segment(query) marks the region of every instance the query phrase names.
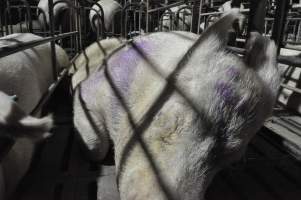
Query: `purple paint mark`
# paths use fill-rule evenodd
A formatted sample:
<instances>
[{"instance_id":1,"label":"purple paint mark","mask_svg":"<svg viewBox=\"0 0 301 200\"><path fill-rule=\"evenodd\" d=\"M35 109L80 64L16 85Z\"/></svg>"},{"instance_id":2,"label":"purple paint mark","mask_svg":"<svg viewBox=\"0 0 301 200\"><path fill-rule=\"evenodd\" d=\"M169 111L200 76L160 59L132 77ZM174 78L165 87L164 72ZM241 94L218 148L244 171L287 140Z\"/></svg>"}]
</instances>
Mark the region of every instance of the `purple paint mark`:
<instances>
[{"instance_id":1,"label":"purple paint mark","mask_svg":"<svg viewBox=\"0 0 301 200\"><path fill-rule=\"evenodd\" d=\"M225 105L235 105L238 101L238 97L235 93L231 85L228 84L220 81L216 83L215 88L217 92L218 96L220 96L222 100L227 104Z\"/></svg>"},{"instance_id":2,"label":"purple paint mark","mask_svg":"<svg viewBox=\"0 0 301 200\"><path fill-rule=\"evenodd\" d=\"M95 105L97 100L95 97L95 92L97 89L97 87L96 86L102 82L103 82L104 78L105 78L102 70L100 71L98 71L92 74L91 75L89 78L82 82L81 81L82 95L84 99L89 99L89 103L90 102Z\"/></svg>"},{"instance_id":3,"label":"purple paint mark","mask_svg":"<svg viewBox=\"0 0 301 200\"><path fill-rule=\"evenodd\" d=\"M141 39L140 41L135 41L135 45L138 49L137 51L133 46L129 46L116 53L108 62L109 68L109 72L112 77L113 82L119 93L118 95L122 97L122 99L126 101L130 99L130 89L131 85L134 81L135 77L135 72L139 63L143 61L143 59L139 53L139 51L144 53L146 56L152 50L150 42ZM119 100L114 94L112 97L112 106L111 104L112 114L113 118L118 118L118 114L120 106Z\"/></svg>"},{"instance_id":4,"label":"purple paint mark","mask_svg":"<svg viewBox=\"0 0 301 200\"><path fill-rule=\"evenodd\" d=\"M232 78L237 79L240 73L239 70L233 67L231 67L227 70L226 74L230 76Z\"/></svg>"}]
</instances>

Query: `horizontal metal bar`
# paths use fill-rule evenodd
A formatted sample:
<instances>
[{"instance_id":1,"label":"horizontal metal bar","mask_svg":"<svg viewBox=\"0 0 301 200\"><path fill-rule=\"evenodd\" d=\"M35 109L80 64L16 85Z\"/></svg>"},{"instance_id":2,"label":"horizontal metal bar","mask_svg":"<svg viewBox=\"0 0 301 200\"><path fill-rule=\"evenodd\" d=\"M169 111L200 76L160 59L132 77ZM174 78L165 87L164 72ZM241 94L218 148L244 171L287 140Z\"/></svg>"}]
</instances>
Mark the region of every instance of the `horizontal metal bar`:
<instances>
[{"instance_id":1,"label":"horizontal metal bar","mask_svg":"<svg viewBox=\"0 0 301 200\"><path fill-rule=\"evenodd\" d=\"M31 48L42 44L57 40L70 36L78 34L78 31L74 31L74 32L65 33L57 35L56 35L53 37L46 37L42 39L30 41L31 42L23 42L19 44L9 45L11 46L0 47L0 58L10 55L17 52ZM2 40L0 37L0 41ZM4 38L3 40L5 40Z\"/></svg>"},{"instance_id":2,"label":"horizontal metal bar","mask_svg":"<svg viewBox=\"0 0 301 200\"><path fill-rule=\"evenodd\" d=\"M200 14L200 16L204 16L215 15L224 14L224 12L207 12L209 13L204 13ZM245 13L247 13L251 10L249 9L241 9L240 12Z\"/></svg>"},{"instance_id":3,"label":"horizontal metal bar","mask_svg":"<svg viewBox=\"0 0 301 200\"><path fill-rule=\"evenodd\" d=\"M279 55L278 58L278 62L284 64L291 66L300 67L301 67L301 58L297 56L285 56Z\"/></svg>"},{"instance_id":4,"label":"horizontal metal bar","mask_svg":"<svg viewBox=\"0 0 301 200\"><path fill-rule=\"evenodd\" d=\"M292 46L291 43L286 44L284 47L284 48L281 49L288 49L293 50L300 51L301 54L301 45L300 47L301 43L300 42L298 43L292 43L292 44L296 44L299 46L293 45Z\"/></svg>"},{"instance_id":5,"label":"horizontal metal bar","mask_svg":"<svg viewBox=\"0 0 301 200\"><path fill-rule=\"evenodd\" d=\"M182 1L178 2L170 4L167 5L162 7L151 9L150 8L147 12L149 13L158 11L165 10L169 8L177 6L182 5L186 2L185 1Z\"/></svg>"},{"instance_id":6,"label":"horizontal metal bar","mask_svg":"<svg viewBox=\"0 0 301 200\"><path fill-rule=\"evenodd\" d=\"M284 64L297 67L301 67L301 58L297 56L285 56L279 55L277 60L279 61L277 62ZM246 51L244 48L240 48L229 46L227 46L227 49L230 51L243 55L247 52Z\"/></svg>"},{"instance_id":7,"label":"horizontal metal bar","mask_svg":"<svg viewBox=\"0 0 301 200\"><path fill-rule=\"evenodd\" d=\"M282 82L281 87L282 87L290 90L295 92L299 94L301 94L301 89L287 85L288 84L283 84Z\"/></svg>"}]
</instances>

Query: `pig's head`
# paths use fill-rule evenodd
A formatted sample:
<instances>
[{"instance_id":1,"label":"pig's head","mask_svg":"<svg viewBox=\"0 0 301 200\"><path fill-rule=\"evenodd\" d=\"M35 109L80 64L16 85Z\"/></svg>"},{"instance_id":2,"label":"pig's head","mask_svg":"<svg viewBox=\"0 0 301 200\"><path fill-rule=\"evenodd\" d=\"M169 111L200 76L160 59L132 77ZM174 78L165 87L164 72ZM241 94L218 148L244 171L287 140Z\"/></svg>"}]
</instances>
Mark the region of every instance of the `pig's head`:
<instances>
[{"instance_id":1,"label":"pig's head","mask_svg":"<svg viewBox=\"0 0 301 200\"><path fill-rule=\"evenodd\" d=\"M166 92L174 91L164 102L158 112L154 113L150 123L143 133L143 137L137 137L137 142L128 153L125 164L119 154L126 149L121 149L115 141L115 146L118 181L121 199L129 199L184 200L203 200L206 189L215 175L219 170L232 162L241 158L250 140L260 128L266 118L270 115L279 84L279 75L276 64L276 48L274 42L253 33L244 59L226 50L227 38L227 32L231 29L234 22L242 19L238 9L234 9L206 30L194 44L186 56L183 68L175 73L176 78L172 82L178 90L167 89Z\"/></svg>"},{"instance_id":2,"label":"pig's head","mask_svg":"<svg viewBox=\"0 0 301 200\"><path fill-rule=\"evenodd\" d=\"M6 138L15 139L19 137L26 137L31 138L36 141L47 137L50 135L49 131L52 127L53 122L51 116L47 116L43 118L38 118L32 117L26 114L17 104L12 97L0 91L0 138Z\"/></svg>"}]
</instances>

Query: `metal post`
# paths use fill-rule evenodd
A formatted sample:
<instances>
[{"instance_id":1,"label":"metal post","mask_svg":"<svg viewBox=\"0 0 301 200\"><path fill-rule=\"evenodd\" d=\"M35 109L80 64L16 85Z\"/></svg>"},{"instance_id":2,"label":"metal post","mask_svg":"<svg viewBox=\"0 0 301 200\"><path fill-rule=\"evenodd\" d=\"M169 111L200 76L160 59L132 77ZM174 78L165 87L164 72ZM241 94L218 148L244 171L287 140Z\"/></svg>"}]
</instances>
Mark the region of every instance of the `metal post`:
<instances>
[{"instance_id":1,"label":"metal post","mask_svg":"<svg viewBox=\"0 0 301 200\"><path fill-rule=\"evenodd\" d=\"M267 0L252 0L250 6L249 20L248 27L248 34L251 32L255 31L260 33L260 34L264 33L265 20L264 20L266 16L266 12Z\"/></svg>"},{"instance_id":2,"label":"metal post","mask_svg":"<svg viewBox=\"0 0 301 200\"><path fill-rule=\"evenodd\" d=\"M201 17L201 15L202 9L201 9L203 6L203 0L200 0L199 5L200 10L199 8L198 13L197 30L197 34L201 33L200 32ZM193 22L191 26L193 27Z\"/></svg>"},{"instance_id":3,"label":"metal post","mask_svg":"<svg viewBox=\"0 0 301 200\"><path fill-rule=\"evenodd\" d=\"M199 23L200 9L201 11L200 5L202 5L202 2L199 2L203 0L194 0L193 3L194 1L192 12L192 27L191 29L193 33L198 33L198 28L199 24L197 23Z\"/></svg>"},{"instance_id":4,"label":"metal post","mask_svg":"<svg viewBox=\"0 0 301 200\"><path fill-rule=\"evenodd\" d=\"M149 9L149 0L147 0L146 5L146 33L148 33L149 29L148 25L149 27L149 11L148 13Z\"/></svg>"},{"instance_id":5,"label":"metal post","mask_svg":"<svg viewBox=\"0 0 301 200\"><path fill-rule=\"evenodd\" d=\"M54 37L54 21L53 8L54 8L53 4L53 0L48 0L49 12L49 16L50 36L53 37ZM53 78L55 82L57 79L57 75L56 58L55 41L51 41L51 54L53 70Z\"/></svg>"},{"instance_id":6,"label":"metal post","mask_svg":"<svg viewBox=\"0 0 301 200\"><path fill-rule=\"evenodd\" d=\"M271 37L275 42L278 48L277 51L278 55L280 51L280 48L284 45L282 44L283 38L285 25L287 13L289 8L289 1L285 0L278 0L276 3L276 8L274 24L273 28L272 37Z\"/></svg>"}]
</instances>

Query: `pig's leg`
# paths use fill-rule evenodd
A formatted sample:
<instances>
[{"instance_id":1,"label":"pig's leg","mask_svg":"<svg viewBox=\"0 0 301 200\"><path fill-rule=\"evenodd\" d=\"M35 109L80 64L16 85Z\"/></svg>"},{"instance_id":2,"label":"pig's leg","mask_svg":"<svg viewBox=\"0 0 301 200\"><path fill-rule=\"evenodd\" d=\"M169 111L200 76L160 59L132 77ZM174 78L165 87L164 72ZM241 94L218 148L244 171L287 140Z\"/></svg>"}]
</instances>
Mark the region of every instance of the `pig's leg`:
<instances>
[{"instance_id":1,"label":"pig's leg","mask_svg":"<svg viewBox=\"0 0 301 200\"><path fill-rule=\"evenodd\" d=\"M79 89L77 89L74 96L74 125L79 134L80 137L84 143L88 150L88 157L94 161L100 161L104 159L108 151L109 147L109 139L102 122L99 120L91 110L89 110L86 104L82 98Z\"/></svg>"}]
</instances>

